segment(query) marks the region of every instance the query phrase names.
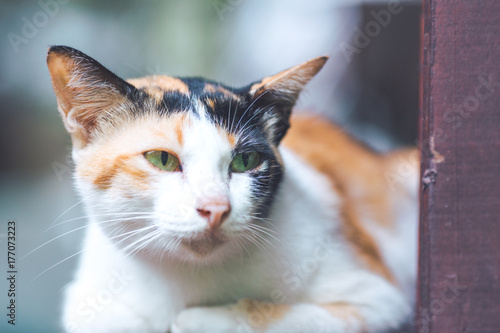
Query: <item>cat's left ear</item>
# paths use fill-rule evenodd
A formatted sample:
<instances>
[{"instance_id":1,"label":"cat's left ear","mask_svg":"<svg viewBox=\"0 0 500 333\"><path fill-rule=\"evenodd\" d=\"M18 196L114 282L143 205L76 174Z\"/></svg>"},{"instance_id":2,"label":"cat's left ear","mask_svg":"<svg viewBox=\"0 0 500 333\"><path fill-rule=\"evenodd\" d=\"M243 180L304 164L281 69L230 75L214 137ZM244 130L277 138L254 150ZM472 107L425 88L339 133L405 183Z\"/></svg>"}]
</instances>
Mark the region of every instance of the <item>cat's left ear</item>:
<instances>
[{"instance_id":1,"label":"cat's left ear","mask_svg":"<svg viewBox=\"0 0 500 333\"><path fill-rule=\"evenodd\" d=\"M305 86L322 68L329 57L323 56L308 61L271 76L265 78L258 82L251 85L248 93L250 94L252 103L256 106L269 106L269 110L265 114L266 127L271 133L273 143L277 145L286 133L289 126L289 119L292 109Z\"/></svg>"},{"instance_id":2,"label":"cat's left ear","mask_svg":"<svg viewBox=\"0 0 500 333\"><path fill-rule=\"evenodd\" d=\"M117 110L121 110L123 105L127 102L127 96L135 90L133 86L120 78L93 59L82 52L66 46L53 46L48 50L47 63L54 91L57 97L58 107L67 130L71 134L73 145L77 148L81 148L88 144L95 130L100 122L108 117Z\"/></svg>"}]
</instances>

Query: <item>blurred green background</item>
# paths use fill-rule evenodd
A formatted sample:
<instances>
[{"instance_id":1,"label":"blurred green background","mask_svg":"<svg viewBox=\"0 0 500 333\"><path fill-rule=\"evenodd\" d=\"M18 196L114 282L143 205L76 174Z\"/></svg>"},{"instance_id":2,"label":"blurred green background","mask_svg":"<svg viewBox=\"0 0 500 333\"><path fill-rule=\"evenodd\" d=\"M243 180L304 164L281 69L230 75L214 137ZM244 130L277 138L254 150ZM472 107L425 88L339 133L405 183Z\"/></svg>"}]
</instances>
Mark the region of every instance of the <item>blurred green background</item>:
<instances>
[{"instance_id":1,"label":"blurred green background","mask_svg":"<svg viewBox=\"0 0 500 333\"><path fill-rule=\"evenodd\" d=\"M1 0L0 5L0 176L0 266L6 273L6 243L7 221L14 220L17 224L17 245L18 287L16 327L6 324L5 310L1 310L0 332L58 332L60 306L64 287L71 279L78 257L85 224L84 213L72 183L71 143L59 117L45 62L47 46L60 44L74 47L86 53L123 78L157 74L184 76L203 76L236 86L243 85L320 55L329 55L330 59L324 69L311 83L299 103L299 108L313 110L339 122L356 135L378 150L414 143L417 135L418 63L418 40L420 5L418 1L401 1L402 11L391 18L390 24L381 28L359 52L347 57L342 45L353 45L357 28L363 30L368 22L374 21L371 11L385 10L388 4L382 1L314 0L265 0L107 1L45 0L36 1L13 1ZM6 280L2 277L0 284L0 309L6 308Z\"/></svg>"}]
</instances>

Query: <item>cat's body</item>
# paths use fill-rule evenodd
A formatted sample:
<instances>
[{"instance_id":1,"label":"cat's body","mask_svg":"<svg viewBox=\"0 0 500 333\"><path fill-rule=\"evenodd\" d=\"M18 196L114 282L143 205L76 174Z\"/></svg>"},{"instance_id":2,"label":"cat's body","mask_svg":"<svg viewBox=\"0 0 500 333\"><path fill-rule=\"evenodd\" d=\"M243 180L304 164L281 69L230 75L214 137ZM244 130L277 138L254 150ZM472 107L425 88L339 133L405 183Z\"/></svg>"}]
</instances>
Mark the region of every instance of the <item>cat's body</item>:
<instances>
[{"instance_id":1,"label":"cat's body","mask_svg":"<svg viewBox=\"0 0 500 333\"><path fill-rule=\"evenodd\" d=\"M73 140L77 184L86 205L90 219L80 266L75 279L68 289L63 318L65 329L70 332L381 332L395 328L410 318L416 266L416 170L411 170L396 184L388 180L387 173L398 169L398 163L408 164L409 152L388 156L378 155L361 146L335 126L321 119L312 117L290 117L290 111L303 86L320 70L326 59L318 58L237 91L205 80L158 77L122 81L93 60L73 49L53 46L49 52L48 62L61 113Z\"/></svg>"}]
</instances>

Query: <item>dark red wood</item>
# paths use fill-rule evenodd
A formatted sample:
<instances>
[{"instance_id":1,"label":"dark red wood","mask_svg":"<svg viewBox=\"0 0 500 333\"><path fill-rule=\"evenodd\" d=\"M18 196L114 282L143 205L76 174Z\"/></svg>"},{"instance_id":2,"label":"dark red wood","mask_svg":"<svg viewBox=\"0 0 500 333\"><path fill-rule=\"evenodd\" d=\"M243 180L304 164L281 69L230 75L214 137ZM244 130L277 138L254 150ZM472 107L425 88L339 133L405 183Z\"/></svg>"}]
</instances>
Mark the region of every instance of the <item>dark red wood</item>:
<instances>
[{"instance_id":1,"label":"dark red wood","mask_svg":"<svg viewBox=\"0 0 500 333\"><path fill-rule=\"evenodd\" d=\"M422 183L421 187L419 287L416 325L418 332L441 333L500 333L500 1L460 0L424 0L423 43L421 98L421 138L422 158L421 169Z\"/></svg>"}]
</instances>

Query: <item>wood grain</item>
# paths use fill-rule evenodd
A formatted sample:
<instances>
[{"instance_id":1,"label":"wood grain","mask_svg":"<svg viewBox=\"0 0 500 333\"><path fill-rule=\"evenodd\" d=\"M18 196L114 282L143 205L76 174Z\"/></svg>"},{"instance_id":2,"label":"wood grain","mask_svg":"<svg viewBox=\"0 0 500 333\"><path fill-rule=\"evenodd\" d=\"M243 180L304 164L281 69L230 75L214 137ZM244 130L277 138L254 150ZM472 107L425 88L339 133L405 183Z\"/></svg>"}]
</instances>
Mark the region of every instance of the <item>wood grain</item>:
<instances>
[{"instance_id":1,"label":"wood grain","mask_svg":"<svg viewBox=\"0 0 500 333\"><path fill-rule=\"evenodd\" d=\"M487 333L500 332L500 64L500 1L459 0L425 0L424 5L424 16L422 28L422 39L423 43L421 82L421 132L420 143L422 149L420 231L419 287L416 326L419 332L442 333Z\"/></svg>"}]
</instances>

